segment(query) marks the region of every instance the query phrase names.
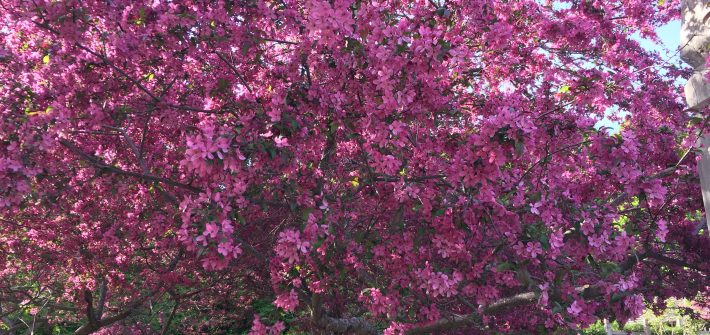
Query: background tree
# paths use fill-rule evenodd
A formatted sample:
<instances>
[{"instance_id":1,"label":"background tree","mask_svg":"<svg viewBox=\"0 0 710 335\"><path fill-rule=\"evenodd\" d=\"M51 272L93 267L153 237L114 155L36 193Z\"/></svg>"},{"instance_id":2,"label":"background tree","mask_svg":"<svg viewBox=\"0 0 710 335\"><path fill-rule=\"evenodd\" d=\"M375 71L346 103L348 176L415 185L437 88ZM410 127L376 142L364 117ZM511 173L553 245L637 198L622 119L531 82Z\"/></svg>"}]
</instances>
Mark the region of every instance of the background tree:
<instances>
[{"instance_id":1,"label":"background tree","mask_svg":"<svg viewBox=\"0 0 710 335\"><path fill-rule=\"evenodd\" d=\"M8 334L25 328L90 333L277 333L402 334L500 332L545 332L591 324L598 317L623 321L641 314L645 302L660 307L666 297L689 297L707 305L708 235L704 228L693 144L708 121L707 113L685 111L675 78L689 74L640 47L631 34L654 39L654 28L678 16L678 1L614 0L537 1L255 0L221 1L0 1L0 98L0 312ZM605 117L622 125L617 132L594 126Z\"/></svg>"}]
</instances>

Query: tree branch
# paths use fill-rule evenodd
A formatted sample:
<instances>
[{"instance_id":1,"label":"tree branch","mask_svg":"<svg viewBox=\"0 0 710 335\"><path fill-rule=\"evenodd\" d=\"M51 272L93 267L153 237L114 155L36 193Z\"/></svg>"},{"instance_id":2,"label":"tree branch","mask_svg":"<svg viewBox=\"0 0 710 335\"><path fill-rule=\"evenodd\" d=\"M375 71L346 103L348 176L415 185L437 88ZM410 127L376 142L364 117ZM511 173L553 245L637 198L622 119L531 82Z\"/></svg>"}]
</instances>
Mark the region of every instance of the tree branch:
<instances>
[{"instance_id":1,"label":"tree branch","mask_svg":"<svg viewBox=\"0 0 710 335\"><path fill-rule=\"evenodd\" d=\"M220 52L216 51L215 52L215 53L235 74L242 83L247 89L249 92L253 94L253 90L252 89L246 80L241 74L236 67L223 56Z\"/></svg>"},{"instance_id":2,"label":"tree branch","mask_svg":"<svg viewBox=\"0 0 710 335\"><path fill-rule=\"evenodd\" d=\"M438 334L445 331L467 327L482 327L482 315L493 315L501 313L515 307L536 303L540 296L540 292L525 292L513 296L502 298L476 311L466 315L458 315L449 319L443 319L431 324L412 328L406 331L406 335ZM350 334L377 335L382 334L363 318L349 318L337 319L325 315L318 300L311 304L314 311L313 317L316 324L322 328L338 334ZM602 296L603 292L596 286L587 286L575 288L585 299L592 299ZM620 265L621 272L625 272L648 256L645 254L631 256Z\"/></svg>"},{"instance_id":3,"label":"tree branch","mask_svg":"<svg viewBox=\"0 0 710 335\"><path fill-rule=\"evenodd\" d=\"M102 319L98 320L94 318L94 323L90 317L89 323L83 325L74 332L75 335L88 335L98 330L103 327L107 326L124 319L131 315L137 309L149 298L158 293L158 290L152 290L135 300L129 303L123 311L115 315ZM87 307L87 315L89 315L89 309L93 314L93 307ZM85 293L85 299L86 297L86 291Z\"/></svg>"},{"instance_id":4,"label":"tree branch","mask_svg":"<svg viewBox=\"0 0 710 335\"><path fill-rule=\"evenodd\" d=\"M166 335L169 329L171 323L180 305L180 301L179 300L175 300L175 304L172 309L171 313L165 323L161 331L160 335Z\"/></svg>"},{"instance_id":5,"label":"tree branch","mask_svg":"<svg viewBox=\"0 0 710 335\"><path fill-rule=\"evenodd\" d=\"M105 303L107 296L107 282L105 278L103 278L101 282L99 300L96 311L96 317L97 319L101 319L103 314L103 310L105 305Z\"/></svg>"},{"instance_id":6,"label":"tree branch","mask_svg":"<svg viewBox=\"0 0 710 335\"><path fill-rule=\"evenodd\" d=\"M324 310L320 296L317 294L311 295L311 303L312 319L317 326L332 333L339 334L370 335L380 335L380 331L376 328L363 318L356 317L350 318L334 318L327 315Z\"/></svg>"},{"instance_id":7,"label":"tree branch","mask_svg":"<svg viewBox=\"0 0 710 335\"><path fill-rule=\"evenodd\" d=\"M653 252L647 252L646 254L648 258L670 265L688 268L702 273L707 274L707 270L703 270L695 265L688 263L684 261L668 257L664 255Z\"/></svg>"},{"instance_id":8,"label":"tree branch","mask_svg":"<svg viewBox=\"0 0 710 335\"><path fill-rule=\"evenodd\" d=\"M93 303L93 299L92 294L90 290L86 289L85 291L84 289L84 299L87 305L86 308L86 315L88 320L88 324L90 327L94 327L98 326L98 319L94 310Z\"/></svg>"},{"instance_id":9,"label":"tree branch","mask_svg":"<svg viewBox=\"0 0 710 335\"><path fill-rule=\"evenodd\" d=\"M195 193L201 192L200 189L189 185L180 183L169 179L143 174L126 171L114 166L104 163L96 157L85 153L75 145L69 141L62 139L60 143L71 151L80 156L85 161L99 169L120 175L128 176L149 181L163 183L168 185L185 189Z\"/></svg>"}]
</instances>

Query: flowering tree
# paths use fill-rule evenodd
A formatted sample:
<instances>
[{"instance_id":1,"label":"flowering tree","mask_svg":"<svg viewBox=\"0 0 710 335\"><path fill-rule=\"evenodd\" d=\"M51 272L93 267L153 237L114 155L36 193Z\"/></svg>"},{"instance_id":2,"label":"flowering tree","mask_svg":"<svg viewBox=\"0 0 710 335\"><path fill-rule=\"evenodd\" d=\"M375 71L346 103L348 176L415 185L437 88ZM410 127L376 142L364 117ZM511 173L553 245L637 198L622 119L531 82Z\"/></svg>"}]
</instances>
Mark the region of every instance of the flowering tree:
<instances>
[{"instance_id":1,"label":"flowering tree","mask_svg":"<svg viewBox=\"0 0 710 335\"><path fill-rule=\"evenodd\" d=\"M542 333L589 324L602 317L623 321L641 314L645 302L661 309L664 297L688 297L706 305L710 251L692 146L708 120L705 114L685 110L675 79L689 74L640 47L631 34L654 39L654 28L678 16L678 1L618 0L476 0L384 0L88 1L0 0L0 104L0 312L7 334L24 329L68 329L76 333L210 333L425 334L525 331ZM617 131L595 126L605 117L622 125Z\"/></svg>"}]
</instances>

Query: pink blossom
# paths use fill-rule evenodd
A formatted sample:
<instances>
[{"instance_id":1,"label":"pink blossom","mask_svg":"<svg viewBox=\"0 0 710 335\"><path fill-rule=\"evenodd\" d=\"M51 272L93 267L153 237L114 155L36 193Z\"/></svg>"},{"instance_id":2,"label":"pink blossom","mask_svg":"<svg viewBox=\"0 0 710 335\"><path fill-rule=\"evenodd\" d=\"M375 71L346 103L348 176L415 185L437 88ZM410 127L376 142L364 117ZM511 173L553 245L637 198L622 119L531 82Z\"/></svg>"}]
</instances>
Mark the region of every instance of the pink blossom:
<instances>
[{"instance_id":1,"label":"pink blossom","mask_svg":"<svg viewBox=\"0 0 710 335\"><path fill-rule=\"evenodd\" d=\"M203 234L203 235L208 236L212 238L216 238L219 231L219 227L215 223L211 222L206 224L204 233Z\"/></svg>"},{"instance_id":2,"label":"pink blossom","mask_svg":"<svg viewBox=\"0 0 710 335\"><path fill-rule=\"evenodd\" d=\"M357 300L368 303L368 308L373 314L378 315L392 315L397 308L398 300L392 297L387 296L381 293L380 289L374 288L369 288L362 292Z\"/></svg>"},{"instance_id":3,"label":"pink blossom","mask_svg":"<svg viewBox=\"0 0 710 335\"><path fill-rule=\"evenodd\" d=\"M298 261L300 257L299 254L305 254L309 252L310 248L310 243L301 239L300 231L291 230L287 230L280 233L278 242L275 250L278 255L286 260L290 265Z\"/></svg>"},{"instance_id":4,"label":"pink blossom","mask_svg":"<svg viewBox=\"0 0 710 335\"><path fill-rule=\"evenodd\" d=\"M579 316L582 312L584 308L584 303L579 300L575 300L567 309L567 312L573 316Z\"/></svg>"},{"instance_id":5,"label":"pink blossom","mask_svg":"<svg viewBox=\"0 0 710 335\"><path fill-rule=\"evenodd\" d=\"M248 313L257 312L250 334L327 333L333 325L353 324L346 332L400 334L457 316L478 323L451 323L450 333L465 333L470 328L492 333L544 332L583 327L599 317L627 318L643 310L642 293L654 292L657 306L667 297L692 298L707 292L707 234L701 234L697 149L707 111L689 109L678 83L691 72L644 49L638 38L656 40L656 28L679 18L681 0L569 1L425 1L290 0L286 1L3 1L0 24L0 277L3 287L27 289L0 296L9 320L22 319L28 310L56 323L86 320L85 298L104 296L105 318L132 310L131 321L102 326L98 334L143 334L168 318L175 293L183 297L176 332L197 332L201 322L213 330L234 328ZM540 295L537 303L513 304L502 314L475 316L514 297ZM59 310L40 305L43 301L77 310ZM280 309L273 314L262 306L271 302Z\"/></svg>"},{"instance_id":6,"label":"pink blossom","mask_svg":"<svg viewBox=\"0 0 710 335\"><path fill-rule=\"evenodd\" d=\"M274 302L274 304L278 307L283 309L287 311L293 311L299 304L298 297L294 289L288 291L290 292L279 294Z\"/></svg>"},{"instance_id":7,"label":"pink blossom","mask_svg":"<svg viewBox=\"0 0 710 335\"><path fill-rule=\"evenodd\" d=\"M258 315L254 315L254 319L253 322L252 327L248 335L278 335L282 333L285 329L285 324L281 321L276 322L273 326L268 326L262 323L260 318Z\"/></svg>"},{"instance_id":8,"label":"pink blossom","mask_svg":"<svg viewBox=\"0 0 710 335\"><path fill-rule=\"evenodd\" d=\"M641 296L637 294L633 294L624 298L624 308L630 312L630 318L636 318L640 316L643 312L646 307Z\"/></svg>"},{"instance_id":9,"label":"pink blossom","mask_svg":"<svg viewBox=\"0 0 710 335\"><path fill-rule=\"evenodd\" d=\"M287 147L289 146L288 141L288 139L282 136L278 136L273 138L276 145L276 147L280 148Z\"/></svg>"},{"instance_id":10,"label":"pink blossom","mask_svg":"<svg viewBox=\"0 0 710 335\"><path fill-rule=\"evenodd\" d=\"M666 221L662 219L661 219L657 221L657 228L656 237L662 242L666 242L666 238L669 232Z\"/></svg>"}]
</instances>

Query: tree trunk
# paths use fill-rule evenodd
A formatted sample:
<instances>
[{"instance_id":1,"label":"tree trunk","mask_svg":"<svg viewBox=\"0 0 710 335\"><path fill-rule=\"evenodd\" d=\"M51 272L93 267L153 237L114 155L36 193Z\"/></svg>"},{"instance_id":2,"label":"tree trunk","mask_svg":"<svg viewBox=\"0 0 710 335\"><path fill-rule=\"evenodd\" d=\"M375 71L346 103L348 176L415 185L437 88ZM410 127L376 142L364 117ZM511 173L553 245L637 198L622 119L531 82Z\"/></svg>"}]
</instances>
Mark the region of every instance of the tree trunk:
<instances>
[{"instance_id":1,"label":"tree trunk","mask_svg":"<svg viewBox=\"0 0 710 335\"><path fill-rule=\"evenodd\" d=\"M643 321L643 325L644 335L652 335L648 322L648 321L644 316Z\"/></svg>"},{"instance_id":2,"label":"tree trunk","mask_svg":"<svg viewBox=\"0 0 710 335\"><path fill-rule=\"evenodd\" d=\"M604 326L606 333L606 335L613 335L611 323L607 320L609 319L604 319L603 322L604 322Z\"/></svg>"}]
</instances>

